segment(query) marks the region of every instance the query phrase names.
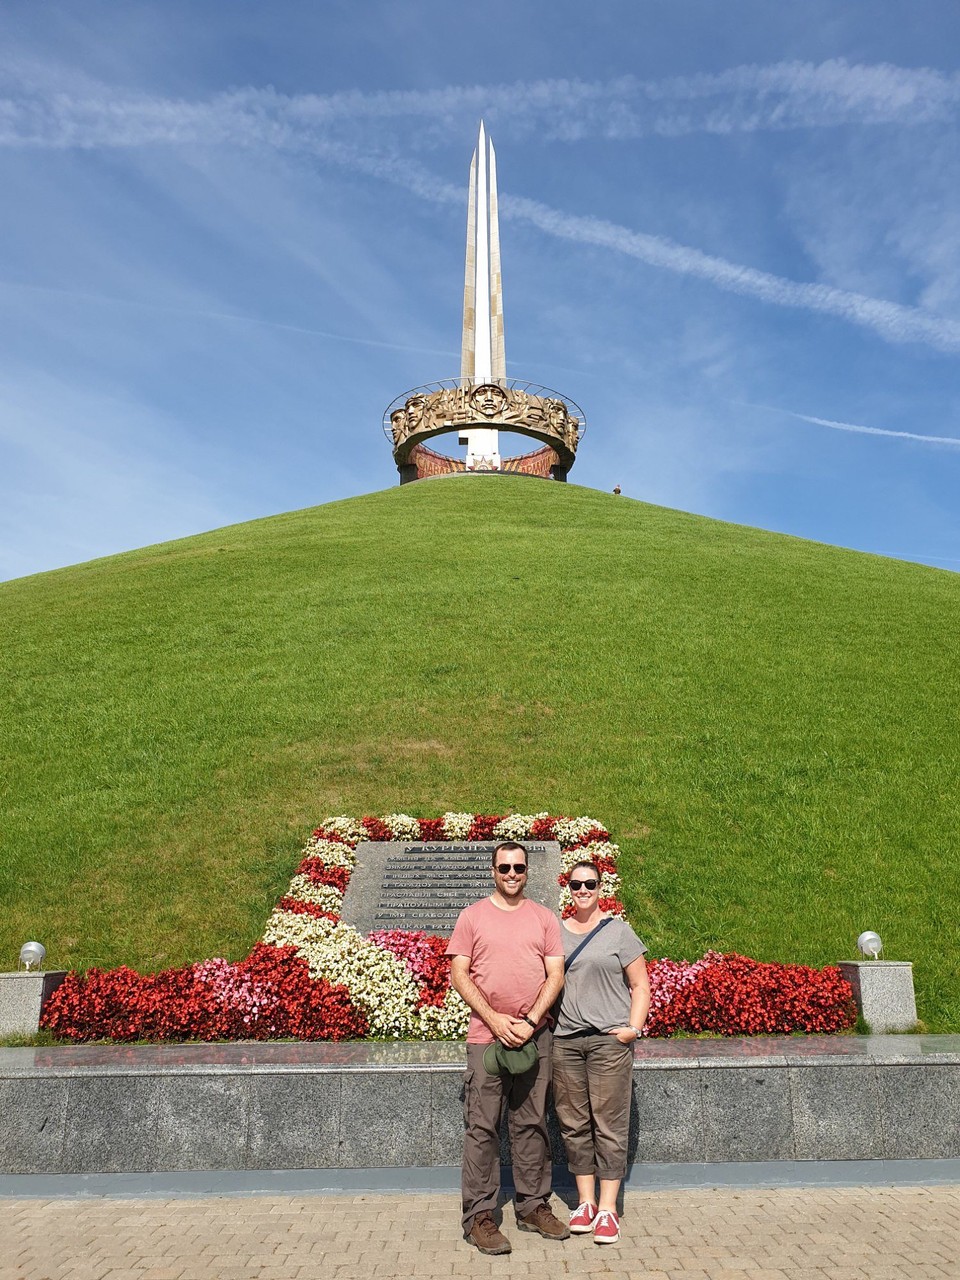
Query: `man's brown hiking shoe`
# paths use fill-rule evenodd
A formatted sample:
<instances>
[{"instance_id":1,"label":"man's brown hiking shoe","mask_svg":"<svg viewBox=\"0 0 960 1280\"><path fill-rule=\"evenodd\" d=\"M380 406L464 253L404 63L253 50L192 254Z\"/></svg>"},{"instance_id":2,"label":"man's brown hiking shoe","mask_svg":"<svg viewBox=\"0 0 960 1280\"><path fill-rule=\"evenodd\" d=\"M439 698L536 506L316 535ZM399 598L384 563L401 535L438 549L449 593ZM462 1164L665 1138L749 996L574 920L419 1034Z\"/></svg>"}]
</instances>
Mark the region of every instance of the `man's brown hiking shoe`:
<instances>
[{"instance_id":1,"label":"man's brown hiking shoe","mask_svg":"<svg viewBox=\"0 0 960 1280\"><path fill-rule=\"evenodd\" d=\"M567 1239L570 1235L570 1229L555 1217L547 1204L542 1204L524 1217L518 1217L518 1226L520 1230L537 1232L544 1238L558 1241Z\"/></svg>"},{"instance_id":2,"label":"man's brown hiking shoe","mask_svg":"<svg viewBox=\"0 0 960 1280\"><path fill-rule=\"evenodd\" d=\"M513 1250L508 1240L498 1229L492 1215L488 1212L482 1212L475 1217L472 1223L471 1229L467 1237L468 1241L476 1246L481 1253L492 1255L508 1254Z\"/></svg>"}]
</instances>

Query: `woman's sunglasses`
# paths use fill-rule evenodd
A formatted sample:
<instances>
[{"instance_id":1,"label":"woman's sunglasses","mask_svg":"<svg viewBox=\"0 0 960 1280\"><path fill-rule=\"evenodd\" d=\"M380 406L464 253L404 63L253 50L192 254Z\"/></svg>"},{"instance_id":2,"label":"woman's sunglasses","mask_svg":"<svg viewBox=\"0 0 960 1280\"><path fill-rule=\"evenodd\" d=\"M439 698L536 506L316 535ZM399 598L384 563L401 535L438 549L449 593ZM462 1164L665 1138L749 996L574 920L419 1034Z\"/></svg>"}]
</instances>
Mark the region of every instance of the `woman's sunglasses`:
<instances>
[{"instance_id":1,"label":"woman's sunglasses","mask_svg":"<svg viewBox=\"0 0 960 1280\"><path fill-rule=\"evenodd\" d=\"M502 875L508 874L511 870L517 874L526 873L527 869L526 864L520 864L498 863L496 867L497 872Z\"/></svg>"},{"instance_id":2,"label":"woman's sunglasses","mask_svg":"<svg viewBox=\"0 0 960 1280\"><path fill-rule=\"evenodd\" d=\"M598 886L598 881L594 878L579 880L569 880L569 889L573 892L583 889L591 891L595 890Z\"/></svg>"}]
</instances>

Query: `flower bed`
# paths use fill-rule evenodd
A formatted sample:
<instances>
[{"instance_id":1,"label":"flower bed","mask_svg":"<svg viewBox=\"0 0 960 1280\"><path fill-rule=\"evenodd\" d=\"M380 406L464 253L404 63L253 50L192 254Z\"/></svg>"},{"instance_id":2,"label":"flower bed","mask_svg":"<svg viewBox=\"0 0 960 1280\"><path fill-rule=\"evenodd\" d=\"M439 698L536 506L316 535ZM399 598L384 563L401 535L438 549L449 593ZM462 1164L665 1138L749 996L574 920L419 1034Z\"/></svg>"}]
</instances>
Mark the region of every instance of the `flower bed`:
<instances>
[{"instance_id":1,"label":"flower bed","mask_svg":"<svg viewBox=\"0 0 960 1280\"><path fill-rule=\"evenodd\" d=\"M616 866L619 850L603 826L590 817L568 818L540 814L483 815L450 812L438 818L419 819L400 813L358 820L342 817L328 819L312 833L290 886L269 919L262 941L277 946L292 946L315 977L346 988L369 1021L372 1036L427 1039L465 1036L470 1011L450 985L444 940L397 930L376 932L365 938L339 918L345 889L360 841L429 841L556 840L562 850L558 908L568 915L573 909L567 885L570 868L582 857L598 861L602 875L601 888L605 909L624 915Z\"/></svg>"},{"instance_id":2,"label":"flower bed","mask_svg":"<svg viewBox=\"0 0 960 1280\"><path fill-rule=\"evenodd\" d=\"M288 889L271 914L262 939L246 959L234 965L220 958L144 977L127 968L70 974L45 1005L41 1025L66 1039L150 1040L407 1038L462 1038L470 1011L450 985L444 940L420 932L378 931L364 937L339 917L360 841L424 841L557 840L561 849L558 908L565 917L574 911L567 886L570 870L579 860L594 860L601 872L602 909L624 915L617 869L619 849L603 826L589 817L448 813L428 820L397 813L378 817L327 819L309 838ZM835 967L819 971L796 965L765 964L745 957L711 952L695 963L651 959L649 966L653 998L645 1035L664 1036L681 1031L736 1035L801 1031L835 1032L851 1028L856 1016L850 988Z\"/></svg>"},{"instance_id":3,"label":"flower bed","mask_svg":"<svg viewBox=\"0 0 960 1280\"><path fill-rule=\"evenodd\" d=\"M42 1026L70 1040L157 1041L266 1039L283 1038L336 1040L366 1036L370 1026L345 989L311 977L306 962L291 948L257 944L246 959L236 964L217 959L145 976L125 967L109 971L92 969L81 975L71 971L44 1007Z\"/></svg>"}]
</instances>

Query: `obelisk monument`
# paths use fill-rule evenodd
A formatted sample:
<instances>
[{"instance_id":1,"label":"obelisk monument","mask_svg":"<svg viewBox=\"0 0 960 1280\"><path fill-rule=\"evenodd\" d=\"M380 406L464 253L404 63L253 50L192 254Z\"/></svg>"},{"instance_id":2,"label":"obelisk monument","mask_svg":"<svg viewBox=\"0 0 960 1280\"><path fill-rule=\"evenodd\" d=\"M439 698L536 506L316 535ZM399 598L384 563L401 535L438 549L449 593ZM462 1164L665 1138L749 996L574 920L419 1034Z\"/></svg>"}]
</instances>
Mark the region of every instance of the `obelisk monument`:
<instances>
[{"instance_id":1,"label":"obelisk monument","mask_svg":"<svg viewBox=\"0 0 960 1280\"><path fill-rule=\"evenodd\" d=\"M479 385L505 382L506 374L495 151L481 120L477 145L472 156L469 182L461 362L461 385ZM467 446L466 469L498 470L501 464L498 430L471 426L459 435L459 444Z\"/></svg>"},{"instance_id":2,"label":"obelisk monument","mask_svg":"<svg viewBox=\"0 0 960 1280\"><path fill-rule=\"evenodd\" d=\"M452 475L522 475L565 482L584 431L584 416L577 403L555 391L521 378L506 378L496 159L494 149L481 120L469 176L460 376L419 386L395 398L383 413L381 426L392 448L401 483ZM516 456L502 457L500 450L500 431L528 437L540 447ZM434 448L436 438L455 432L461 446L466 446L466 458L453 457Z\"/></svg>"}]
</instances>

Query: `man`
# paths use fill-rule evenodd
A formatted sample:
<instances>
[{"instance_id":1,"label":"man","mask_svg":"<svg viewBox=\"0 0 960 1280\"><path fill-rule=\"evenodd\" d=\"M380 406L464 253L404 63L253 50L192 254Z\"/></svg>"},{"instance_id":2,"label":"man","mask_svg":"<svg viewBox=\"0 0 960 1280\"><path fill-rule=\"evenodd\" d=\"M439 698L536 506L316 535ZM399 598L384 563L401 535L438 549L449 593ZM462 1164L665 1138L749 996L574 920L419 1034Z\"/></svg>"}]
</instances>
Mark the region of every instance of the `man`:
<instances>
[{"instance_id":1,"label":"man","mask_svg":"<svg viewBox=\"0 0 960 1280\"><path fill-rule=\"evenodd\" d=\"M499 1129L502 1099L507 1101L518 1226L552 1240L567 1239L570 1230L550 1212L551 1158L545 1119L547 1089L551 1074L552 1031L548 1012L563 986L564 960L559 924L552 912L525 897L527 855L523 845L506 841L495 848L492 859L493 894L461 912L445 953L451 957L451 983L472 1010L467 1039L467 1066L464 1084L465 1135L462 1174L463 1225L466 1238L485 1254L509 1254L511 1247L492 1217L500 1192ZM498 1044L516 1050L532 1041L537 1055L531 1066L517 1074L491 1072L489 1046Z\"/></svg>"}]
</instances>

